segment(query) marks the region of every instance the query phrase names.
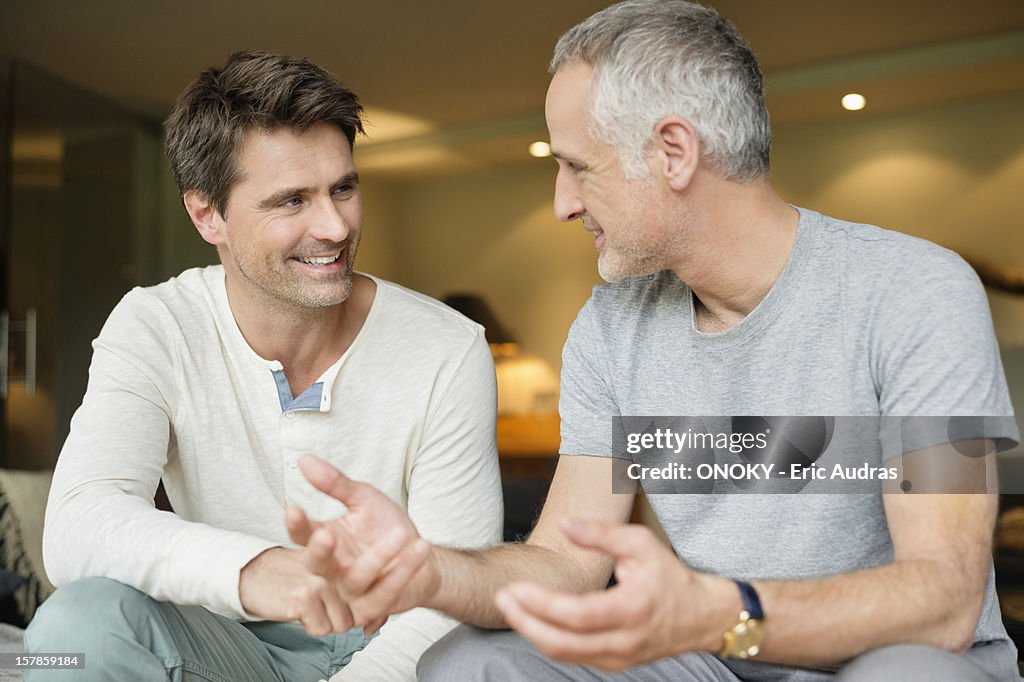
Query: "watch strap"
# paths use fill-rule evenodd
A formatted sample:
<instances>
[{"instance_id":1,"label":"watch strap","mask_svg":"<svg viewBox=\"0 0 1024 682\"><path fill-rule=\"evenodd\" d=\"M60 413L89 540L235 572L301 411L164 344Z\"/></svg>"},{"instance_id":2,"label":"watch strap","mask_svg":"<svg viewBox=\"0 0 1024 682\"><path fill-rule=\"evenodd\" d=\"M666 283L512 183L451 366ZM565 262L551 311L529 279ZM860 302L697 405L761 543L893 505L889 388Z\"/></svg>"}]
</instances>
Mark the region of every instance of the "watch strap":
<instances>
[{"instance_id":1,"label":"watch strap","mask_svg":"<svg viewBox=\"0 0 1024 682\"><path fill-rule=\"evenodd\" d=\"M746 659L759 655L764 636L763 611L757 591L748 583L733 579L739 590L743 607L736 625L723 634L723 644L718 655L724 658Z\"/></svg>"},{"instance_id":2,"label":"watch strap","mask_svg":"<svg viewBox=\"0 0 1024 682\"><path fill-rule=\"evenodd\" d=\"M749 617L758 620L764 620L764 615L759 596L753 586L746 582L738 580L733 580L739 589L744 609L749 615Z\"/></svg>"}]
</instances>

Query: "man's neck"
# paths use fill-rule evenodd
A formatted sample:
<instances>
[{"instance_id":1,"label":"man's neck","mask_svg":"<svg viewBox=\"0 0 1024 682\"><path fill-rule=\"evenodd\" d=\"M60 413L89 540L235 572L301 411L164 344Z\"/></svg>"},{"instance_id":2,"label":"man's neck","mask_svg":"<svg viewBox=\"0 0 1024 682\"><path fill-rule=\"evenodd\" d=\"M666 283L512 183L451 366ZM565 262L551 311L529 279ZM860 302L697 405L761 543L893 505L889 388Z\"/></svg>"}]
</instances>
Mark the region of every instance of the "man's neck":
<instances>
[{"instance_id":1,"label":"man's neck","mask_svg":"<svg viewBox=\"0 0 1024 682\"><path fill-rule=\"evenodd\" d=\"M376 284L370 279L360 275L353 275L352 291L347 300L337 306L303 309L255 294L245 284L237 285L230 276L226 278L227 297L234 319L247 343L257 355L268 360L277 360L282 364L294 397L298 396L316 380L347 351L363 326L375 296Z\"/></svg>"},{"instance_id":2,"label":"man's neck","mask_svg":"<svg viewBox=\"0 0 1024 682\"><path fill-rule=\"evenodd\" d=\"M695 296L696 325L702 332L724 331L738 324L757 307L784 271L795 241L799 214L774 193L767 180L746 184L713 180L704 193L704 201L697 210L694 229L684 258L674 269L678 277L690 286Z\"/></svg>"}]
</instances>

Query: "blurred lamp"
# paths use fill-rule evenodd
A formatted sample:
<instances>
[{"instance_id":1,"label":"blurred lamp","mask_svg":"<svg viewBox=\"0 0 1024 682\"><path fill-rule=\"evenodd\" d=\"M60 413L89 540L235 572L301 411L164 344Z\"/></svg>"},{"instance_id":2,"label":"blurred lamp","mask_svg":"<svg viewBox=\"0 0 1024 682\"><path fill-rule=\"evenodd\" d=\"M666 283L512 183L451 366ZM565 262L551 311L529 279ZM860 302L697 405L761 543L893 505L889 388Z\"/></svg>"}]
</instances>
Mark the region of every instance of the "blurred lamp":
<instances>
[{"instance_id":1,"label":"blurred lamp","mask_svg":"<svg viewBox=\"0 0 1024 682\"><path fill-rule=\"evenodd\" d=\"M442 302L484 327L486 340L490 346L494 357L503 357L513 355L518 352L518 346L514 337L499 321L487 302L479 294L455 293L443 297Z\"/></svg>"},{"instance_id":2,"label":"blurred lamp","mask_svg":"<svg viewBox=\"0 0 1024 682\"><path fill-rule=\"evenodd\" d=\"M557 409L559 383L557 374L547 363L539 358L520 353L514 336L498 320L492 309L480 294L449 294L441 301L484 327L486 339L494 355L498 398L497 412L499 416L521 416L556 413Z\"/></svg>"}]
</instances>

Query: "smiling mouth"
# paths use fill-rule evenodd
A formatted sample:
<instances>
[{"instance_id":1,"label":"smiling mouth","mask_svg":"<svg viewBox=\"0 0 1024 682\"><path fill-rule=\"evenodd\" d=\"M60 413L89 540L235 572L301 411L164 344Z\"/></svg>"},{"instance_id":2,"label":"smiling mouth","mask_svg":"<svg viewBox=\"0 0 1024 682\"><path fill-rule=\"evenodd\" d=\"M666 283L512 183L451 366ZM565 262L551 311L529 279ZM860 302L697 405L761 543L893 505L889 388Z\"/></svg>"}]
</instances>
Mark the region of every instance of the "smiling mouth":
<instances>
[{"instance_id":1,"label":"smiling mouth","mask_svg":"<svg viewBox=\"0 0 1024 682\"><path fill-rule=\"evenodd\" d=\"M323 265L328 265L338 261L340 259L342 252L339 252L332 256L322 256L296 257L295 259L305 264L322 266Z\"/></svg>"},{"instance_id":2,"label":"smiling mouth","mask_svg":"<svg viewBox=\"0 0 1024 682\"><path fill-rule=\"evenodd\" d=\"M599 252L604 245L605 241L603 229L594 224L583 221L584 230L594 235L594 246Z\"/></svg>"},{"instance_id":3,"label":"smiling mouth","mask_svg":"<svg viewBox=\"0 0 1024 682\"><path fill-rule=\"evenodd\" d=\"M582 225L585 231L593 233L597 236L604 233L601 227L594 222L592 220L587 213L581 220Z\"/></svg>"}]
</instances>

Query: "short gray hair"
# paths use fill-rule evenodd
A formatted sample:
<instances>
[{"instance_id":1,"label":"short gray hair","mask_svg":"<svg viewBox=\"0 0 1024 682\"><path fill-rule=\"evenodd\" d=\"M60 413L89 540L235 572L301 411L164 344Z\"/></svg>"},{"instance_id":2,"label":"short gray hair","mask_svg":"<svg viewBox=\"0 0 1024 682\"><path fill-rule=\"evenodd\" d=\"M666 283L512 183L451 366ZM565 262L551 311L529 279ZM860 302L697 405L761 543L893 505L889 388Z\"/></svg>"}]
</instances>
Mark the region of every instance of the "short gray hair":
<instances>
[{"instance_id":1,"label":"short gray hair","mask_svg":"<svg viewBox=\"0 0 1024 682\"><path fill-rule=\"evenodd\" d=\"M582 62L594 67L594 83L589 107L590 131L596 138L617 147L624 173L633 180L649 174L645 161L656 124L666 116L679 115L694 125L702 150L702 163L729 180L750 181L768 172L771 135L763 91L763 78L754 53L732 25L711 8L681 0L627 0L598 12L566 32L557 43L550 67L551 74L569 63Z\"/></svg>"}]
</instances>

